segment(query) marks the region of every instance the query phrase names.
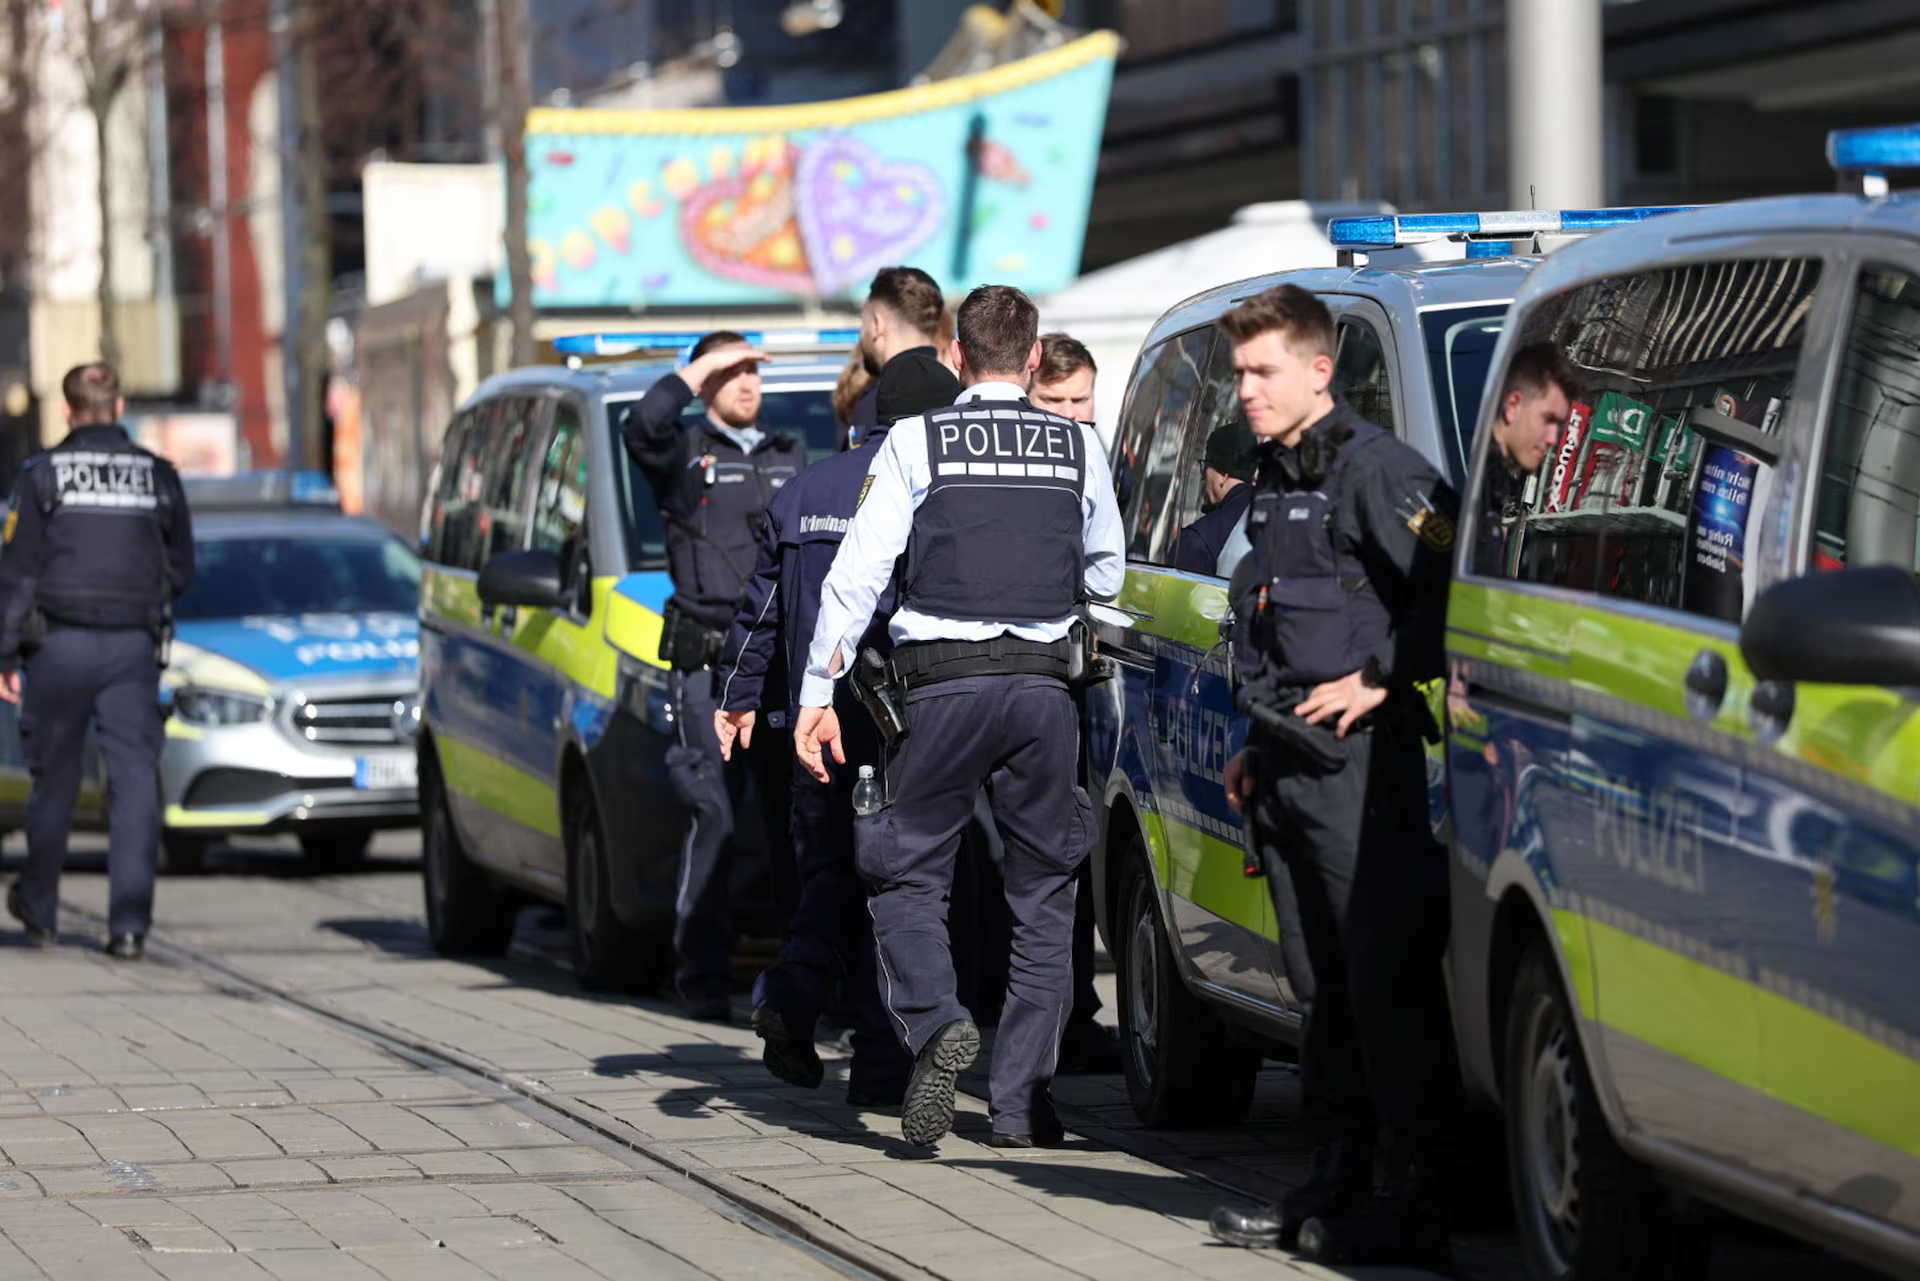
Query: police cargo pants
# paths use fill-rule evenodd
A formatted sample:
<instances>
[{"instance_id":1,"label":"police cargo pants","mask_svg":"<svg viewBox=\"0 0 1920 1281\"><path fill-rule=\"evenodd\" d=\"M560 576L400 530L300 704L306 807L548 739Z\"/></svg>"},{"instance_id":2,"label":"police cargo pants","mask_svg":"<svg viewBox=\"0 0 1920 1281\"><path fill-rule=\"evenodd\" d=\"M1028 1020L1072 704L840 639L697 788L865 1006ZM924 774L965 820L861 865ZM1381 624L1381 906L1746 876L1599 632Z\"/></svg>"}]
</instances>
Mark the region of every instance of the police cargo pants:
<instances>
[{"instance_id":1,"label":"police cargo pants","mask_svg":"<svg viewBox=\"0 0 1920 1281\"><path fill-rule=\"evenodd\" d=\"M1049 1091L1071 998L1071 960L1076 870L1092 848L1091 802L1076 782L1079 725L1065 684L1042 676L988 676L945 681L913 690L907 698L910 734L887 763L888 807L856 821L858 868L866 881L880 963L881 997L905 1047L915 1054L946 1024L969 1016L958 1000L947 916L957 851L983 785L1005 845L1003 881L1012 923L1010 979L998 1028L990 1077L992 1119L996 1133L1029 1134L1054 1122Z\"/></svg>"},{"instance_id":2,"label":"police cargo pants","mask_svg":"<svg viewBox=\"0 0 1920 1281\"><path fill-rule=\"evenodd\" d=\"M160 825L158 764L164 738L154 637L145 630L57 628L25 664L19 733L32 784L24 820L29 854L16 891L27 922L48 928L55 924L59 881L80 781L88 727L96 727L107 774L110 900L109 929L112 934L146 933L150 927Z\"/></svg>"},{"instance_id":3,"label":"police cargo pants","mask_svg":"<svg viewBox=\"0 0 1920 1281\"><path fill-rule=\"evenodd\" d=\"M1310 1010L1301 1058L1304 1126L1316 1145L1344 1139L1371 1144L1390 1137L1394 1157L1420 1167L1445 1169L1457 1159L1466 1111L1441 964L1450 928L1446 853L1431 834L1424 750L1416 732L1389 728L1351 733L1343 743L1346 763L1329 774L1302 764L1264 732L1255 731L1257 789L1253 824L1274 897L1289 980Z\"/></svg>"}]
</instances>

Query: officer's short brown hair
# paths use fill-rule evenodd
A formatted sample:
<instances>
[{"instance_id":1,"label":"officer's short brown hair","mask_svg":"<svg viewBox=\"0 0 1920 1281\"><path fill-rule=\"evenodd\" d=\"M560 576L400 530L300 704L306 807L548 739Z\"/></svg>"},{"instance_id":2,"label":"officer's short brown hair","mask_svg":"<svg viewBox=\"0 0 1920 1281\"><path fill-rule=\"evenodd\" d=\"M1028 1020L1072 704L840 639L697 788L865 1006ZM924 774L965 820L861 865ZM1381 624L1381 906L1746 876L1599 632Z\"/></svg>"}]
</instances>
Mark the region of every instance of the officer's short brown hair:
<instances>
[{"instance_id":1,"label":"officer's short brown hair","mask_svg":"<svg viewBox=\"0 0 1920 1281\"><path fill-rule=\"evenodd\" d=\"M1235 344L1247 342L1263 333L1277 330L1294 354L1307 358L1321 355L1332 356L1334 348L1334 328L1331 315L1324 303L1309 291L1292 283L1266 289L1220 316L1218 327Z\"/></svg>"},{"instance_id":2,"label":"officer's short brown hair","mask_svg":"<svg viewBox=\"0 0 1920 1281\"><path fill-rule=\"evenodd\" d=\"M926 271L910 266L892 266L881 269L873 279L868 296L869 301L886 307L915 332L929 335L937 334L946 304L937 283Z\"/></svg>"},{"instance_id":3,"label":"officer's short brown hair","mask_svg":"<svg viewBox=\"0 0 1920 1281\"><path fill-rule=\"evenodd\" d=\"M697 341L690 353L689 362L696 360L713 350L729 345L748 345L745 336L735 331L723 330L712 331Z\"/></svg>"},{"instance_id":4,"label":"officer's short brown hair","mask_svg":"<svg viewBox=\"0 0 1920 1281\"><path fill-rule=\"evenodd\" d=\"M983 285L974 289L957 310L956 336L968 368L976 377L983 374L1024 374L1038 331L1038 308L1022 290L1007 285Z\"/></svg>"},{"instance_id":5,"label":"officer's short brown hair","mask_svg":"<svg viewBox=\"0 0 1920 1281\"><path fill-rule=\"evenodd\" d=\"M1078 340L1063 332L1054 331L1040 336L1039 340L1042 348L1040 364L1034 375L1035 382L1044 385L1060 382L1084 368L1097 374L1097 366L1089 350Z\"/></svg>"},{"instance_id":6,"label":"officer's short brown hair","mask_svg":"<svg viewBox=\"0 0 1920 1281\"><path fill-rule=\"evenodd\" d=\"M117 420L121 401L120 381L116 368L103 360L74 367L66 374L62 383L63 396L76 424L107 424Z\"/></svg>"},{"instance_id":7,"label":"officer's short brown hair","mask_svg":"<svg viewBox=\"0 0 1920 1281\"><path fill-rule=\"evenodd\" d=\"M1508 367L1506 380L1500 399L1504 402L1511 393L1517 390L1532 396L1545 395L1550 385L1557 386L1571 398L1576 390L1577 376L1571 363L1557 345L1548 340L1523 346L1515 354Z\"/></svg>"}]
</instances>

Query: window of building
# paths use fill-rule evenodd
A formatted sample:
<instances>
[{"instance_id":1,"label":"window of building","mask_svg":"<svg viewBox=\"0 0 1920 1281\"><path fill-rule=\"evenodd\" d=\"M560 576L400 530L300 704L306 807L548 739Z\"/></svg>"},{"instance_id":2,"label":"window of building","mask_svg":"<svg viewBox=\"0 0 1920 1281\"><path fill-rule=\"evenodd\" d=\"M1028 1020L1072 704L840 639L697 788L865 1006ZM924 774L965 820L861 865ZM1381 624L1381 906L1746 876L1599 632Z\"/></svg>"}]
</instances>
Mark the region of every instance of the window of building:
<instances>
[{"instance_id":1,"label":"window of building","mask_svg":"<svg viewBox=\"0 0 1920 1281\"><path fill-rule=\"evenodd\" d=\"M1498 446L1503 424L1496 421L1476 504L1475 571L1733 621L1741 617L1754 585L1744 571L1759 532L1758 512L1766 503L1821 264L1808 258L1698 263L1597 281L1535 306L1514 348L1550 341L1569 358L1577 380L1568 427L1534 475L1517 475ZM1501 398L1488 397L1483 412L1501 414Z\"/></svg>"},{"instance_id":2,"label":"window of building","mask_svg":"<svg viewBox=\"0 0 1920 1281\"><path fill-rule=\"evenodd\" d=\"M1906 271L1870 266L1861 275L1848 331L1821 473L1814 554L1816 568L1831 570L1856 565L1894 565L1920 573L1920 281Z\"/></svg>"},{"instance_id":3,"label":"window of building","mask_svg":"<svg viewBox=\"0 0 1920 1281\"><path fill-rule=\"evenodd\" d=\"M1197 478L1187 478L1183 487L1181 468L1187 425L1201 394L1215 330L1209 325L1164 341L1141 358L1119 430L1120 449L1113 461L1117 500L1126 523L1129 558L1163 565L1185 515L1189 521L1198 509L1190 497Z\"/></svg>"}]
</instances>

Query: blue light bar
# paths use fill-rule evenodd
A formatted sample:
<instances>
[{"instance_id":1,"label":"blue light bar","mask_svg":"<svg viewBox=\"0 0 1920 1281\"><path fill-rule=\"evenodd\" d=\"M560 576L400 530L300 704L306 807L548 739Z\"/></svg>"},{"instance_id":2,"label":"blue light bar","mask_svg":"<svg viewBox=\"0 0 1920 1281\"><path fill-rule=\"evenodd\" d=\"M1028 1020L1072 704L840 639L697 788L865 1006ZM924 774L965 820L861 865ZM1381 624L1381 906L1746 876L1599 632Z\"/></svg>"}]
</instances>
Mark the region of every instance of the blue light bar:
<instances>
[{"instance_id":1,"label":"blue light bar","mask_svg":"<svg viewBox=\"0 0 1920 1281\"><path fill-rule=\"evenodd\" d=\"M1827 138L1826 151L1829 164L1839 172L1880 172L1891 170L1920 168L1920 123L1903 125L1830 131Z\"/></svg>"},{"instance_id":2,"label":"blue light bar","mask_svg":"<svg viewBox=\"0 0 1920 1281\"><path fill-rule=\"evenodd\" d=\"M618 356L644 352L677 352L689 348L706 336L704 332L629 332L562 336L554 341L555 350L562 355L595 356ZM851 347L859 338L858 328L746 331L741 335L749 345L766 349L825 349Z\"/></svg>"},{"instance_id":3,"label":"blue light bar","mask_svg":"<svg viewBox=\"0 0 1920 1281\"><path fill-rule=\"evenodd\" d=\"M1683 211L1693 206L1665 206L1553 211L1507 211L1342 218L1329 221L1328 237L1335 249L1357 251L1393 249L1443 240L1503 242L1536 235L1579 235L1635 223L1663 214Z\"/></svg>"},{"instance_id":4,"label":"blue light bar","mask_svg":"<svg viewBox=\"0 0 1920 1281\"><path fill-rule=\"evenodd\" d=\"M1469 240L1466 245L1466 256L1470 259L1505 257L1513 255L1513 242L1509 240Z\"/></svg>"}]
</instances>

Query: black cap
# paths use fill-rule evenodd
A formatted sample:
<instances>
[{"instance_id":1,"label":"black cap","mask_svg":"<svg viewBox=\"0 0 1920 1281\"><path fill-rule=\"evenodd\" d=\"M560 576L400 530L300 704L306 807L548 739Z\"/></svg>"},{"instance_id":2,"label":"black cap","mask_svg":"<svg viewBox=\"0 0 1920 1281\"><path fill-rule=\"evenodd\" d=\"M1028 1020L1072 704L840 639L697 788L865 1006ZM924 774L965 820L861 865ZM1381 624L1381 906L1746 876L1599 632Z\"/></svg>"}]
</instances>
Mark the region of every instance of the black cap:
<instances>
[{"instance_id":1,"label":"black cap","mask_svg":"<svg viewBox=\"0 0 1920 1281\"><path fill-rule=\"evenodd\" d=\"M961 386L957 377L937 360L932 347L913 349L896 355L884 367L877 383L876 412L879 423L888 424L954 404L960 395Z\"/></svg>"},{"instance_id":2,"label":"black cap","mask_svg":"<svg viewBox=\"0 0 1920 1281\"><path fill-rule=\"evenodd\" d=\"M1216 429L1208 438L1204 460L1205 467L1244 480L1250 480L1256 468L1254 455L1255 441L1250 430L1243 421L1237 419Z\"/></svg>"}]
</instances>

